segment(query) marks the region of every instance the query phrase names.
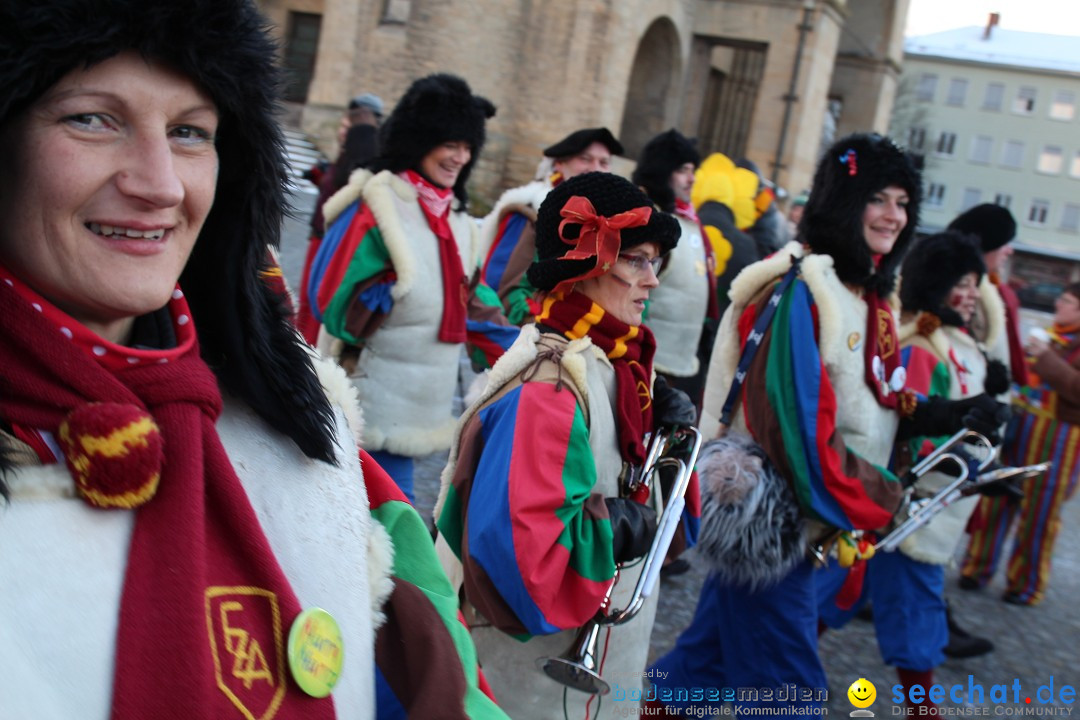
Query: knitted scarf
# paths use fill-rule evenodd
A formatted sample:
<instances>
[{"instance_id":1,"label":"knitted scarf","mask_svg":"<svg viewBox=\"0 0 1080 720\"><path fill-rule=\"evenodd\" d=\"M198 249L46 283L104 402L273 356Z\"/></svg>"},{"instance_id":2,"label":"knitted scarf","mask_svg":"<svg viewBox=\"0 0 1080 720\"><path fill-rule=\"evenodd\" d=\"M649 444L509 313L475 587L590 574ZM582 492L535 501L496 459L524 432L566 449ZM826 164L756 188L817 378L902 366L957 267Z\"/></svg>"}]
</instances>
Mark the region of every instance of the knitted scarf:
<instances>
[{"instance_id":1,"label":"knitted scarf","mask_svg":"<svg viewBox=\"0 0 1080 720\"><path fill-rule=\"evenodd\" d=\"M462 343L466 341L466 309L468 298L468 278L464 271L457 245L449 223L450 205L453 199L453 189L438 188L415 172L408 169L401 176L417 190L421 208L431 230L437 237L444 295L443 313L438 333L439 341L449 343Z\"/></svg>"},{"instance_id":2,"label":"knitted scarf","mask_svg":"<svg viewBox=\"0 0 1080 720\"><path fill-rule=\"evenodd\" d=\"M120 720L178 717L205 719L271 717L278 719L335 717L333 704L307 696L286 677L285 643L290 624L302 608L277 562L214 427L223 405L215 376L200 357L196 340L182 294L177 290L170 305L180 347L169 351L133 350L102 341L89 353L72 338L75 321L0 269L0 416L14 425L40 429L59 436L79 492L89 504L111 507L103 512L136 512L119 612L111 719ZM141 490L136 494L110 494L116 481ZM101 363L99 357L124 354L128 360ZM144 452L148 445L164 452L156 458Z\"/></svg>"},{"instance_id":3,"label":"knitted scarf","mask_svg":"<svg viewBox=\"0 0 1080 720\"><path fill-rule=\"evenodd\" d=\"M899 400L898 395L904 387L905 375L900 362L900 351L893 313L888 303L872 290L866 290L864 297L867 307L867 334L865 346L865 380L874 393L877 402L883 407L897 410Z\"/></svg>"},{"instance_id":4,"label":"knitted scarf","mask_svg":"<svg viewBox=\"0 0 1080 720\"><path fill-rule=\"evenodd\" d=\"M617 397L616 402L616 420L620 453L624 461L636 466L644 465L646 457L644 434L652 430L652 364L656 346L652 332L644 325L632 326L618 320L586 296L575 291L567 294L556 292L546 297L540 314L536 316L537 323L550 327L572 340L587 337L608 356L615 371Z\"/></svg>"}]
</instances>

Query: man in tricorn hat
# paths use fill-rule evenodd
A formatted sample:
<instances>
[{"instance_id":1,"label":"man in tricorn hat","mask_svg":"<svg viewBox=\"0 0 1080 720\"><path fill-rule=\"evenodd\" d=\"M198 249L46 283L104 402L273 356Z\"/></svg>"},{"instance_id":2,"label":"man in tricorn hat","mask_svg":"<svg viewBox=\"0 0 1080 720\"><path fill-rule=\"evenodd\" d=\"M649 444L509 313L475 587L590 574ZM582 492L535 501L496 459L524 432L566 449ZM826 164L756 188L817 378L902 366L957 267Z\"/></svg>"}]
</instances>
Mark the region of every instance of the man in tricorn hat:
<instances>
[{"instance_id":1,"label":"man in tricorn hat","mask_svg":"<svg viewBox=\"0 0 1080 720\"><path fill-rule=\"evenodd\" d=\"M535 256L535 224L537 209L549 192L560 183L584 172L608 172L611 157L623 153L623 147L606 127L578 129L543 151L545 158L539 165L536 179L525 185L507 190L499 199L491 213L485 218L481 229L480 244L483 261L483 281L498 292L510 321L516 325L531 321L533 313L528 302L534 289L523 275Z\"/></svg>"}]
</instances>

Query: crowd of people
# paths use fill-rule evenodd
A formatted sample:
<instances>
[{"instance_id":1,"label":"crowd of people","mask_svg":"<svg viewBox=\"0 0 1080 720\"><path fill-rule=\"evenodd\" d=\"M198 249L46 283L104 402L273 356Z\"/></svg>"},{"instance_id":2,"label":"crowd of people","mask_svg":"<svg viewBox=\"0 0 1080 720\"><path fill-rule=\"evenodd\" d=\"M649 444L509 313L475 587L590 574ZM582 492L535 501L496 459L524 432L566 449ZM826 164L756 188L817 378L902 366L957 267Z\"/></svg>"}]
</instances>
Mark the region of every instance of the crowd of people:
<instances>
[{"instance_id":1,"label":"crowd of people","mask_svg":"<svg viewBox=\"0 0 1080 720\"><path fill-rule=\"evenodd\" d=\"M944 598L944 567L969 533L959 586L974 591L990 582L1015 527L1004 600L1034 606L1045 596L1062 505L1077 491L1080 408L1080 285L1068 286L1057 301L1053 327L1021 340L1015 295L1001 279L1016 221L1000 206L972 207L944 232L916 238L923 179L916 158L877 133L841 137L820 157L811 188L785 222L772 189L750 161L700 153L694 141L672 128L646 143L630 180L609 172L622 144L607 127L577 128L544 150L533 182L506 191L483 220L470 215L467 183L497 108L454 74L417 78L390 111L370 92L353 99L340 129L338 160L310 177L320 187L301 287L290 293L273 258L287 201L273 44L251 0L45 0L0 7L0 204L8 220L0 234L0 650L2 718L593 718L641 703L640 711L677 717L734 702L789 707L821 704L815 692L752 701L729 697L721 688L827 688L817 637L872 605L881 653L904 687L929 686L941 659L991 650L952 623ZM678 572L691 546L709 570L694 617L668 654L647 665L661 573ZM875 552L912 504L961 479L969 493L889 551ZM412 507L415 458L448 452L433 519ZM978 480L994 459L948 438L967 428L987 438L1005 466L1052 465L1022 482ZM482 371L459 409L461 355ZM918 462L947 448L954 459L924 472Z\"/></svg>"}]
</instances>

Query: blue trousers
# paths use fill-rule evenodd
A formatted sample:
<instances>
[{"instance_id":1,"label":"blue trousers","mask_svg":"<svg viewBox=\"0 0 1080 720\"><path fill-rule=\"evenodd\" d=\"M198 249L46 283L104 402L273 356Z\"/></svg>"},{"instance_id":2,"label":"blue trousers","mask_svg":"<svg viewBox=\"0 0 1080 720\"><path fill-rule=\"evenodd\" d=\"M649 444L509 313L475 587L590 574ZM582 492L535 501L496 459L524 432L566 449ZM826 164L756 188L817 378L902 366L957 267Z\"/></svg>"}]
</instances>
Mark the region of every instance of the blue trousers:
<instances>
[{"instance_id":1,"label":"blue trousers","mask_svg":"<svg viewBox=\"0 0 1080 720\"><path fill-rule=\"evenodd\" d=\"M869 560L862 594L851 610L841 610L835 606L835 597L848 572L832 560L829 567L816 573L821 619L831 628L841 628L868 600L872 602L876 636L884 664L915 671L925 671L933 669L944 661L944 648L948 641L948 632L944 596L944 566L916 561L900 551L879 553Z\"/></svg>"},{"instance_id":2,"label":"blue trousers","mask_svg":"<svg viewBox=\"0 0 1080 720\"><path fill-rule=\"evenodd\" d=\"M827 695L827 680L817 652L817 608L812 564L805 560L776 585L754 592L722 581L714 574L705 580L692 623L680 636L674 649L658 660L651 669L651 678L659 700L674 708L720 707L727 700L744 707L794 707L821 706Z\"/></svg>"}]
</instances>

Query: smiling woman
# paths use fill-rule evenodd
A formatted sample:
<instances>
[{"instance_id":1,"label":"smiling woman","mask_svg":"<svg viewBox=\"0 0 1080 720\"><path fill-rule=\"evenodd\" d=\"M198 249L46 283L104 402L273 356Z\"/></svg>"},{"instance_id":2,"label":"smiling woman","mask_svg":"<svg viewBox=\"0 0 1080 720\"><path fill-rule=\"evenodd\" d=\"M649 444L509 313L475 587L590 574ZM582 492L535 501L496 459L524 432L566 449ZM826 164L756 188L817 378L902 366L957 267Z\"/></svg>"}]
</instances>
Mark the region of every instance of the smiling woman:
<instances>
[{"instance_id":1,"label":"smiling woman","mask_svg":"<svg viewBox=\"0 0 1080 720\"><path fill-rule=\"evenodd\" d=\"M476 223L468 216L466 183L484 145L486 120L495 115L495 106L472 90L462 77L437 73L417 80L410 86L380 130L380 152L363 171L354 171L347 184L323 206L327 231L311 269L311 304L325 329L320 338L320 349L347 368L360 396L367 427L364 446L390 473L407 496L412 497L414 458L447 449L454 426L454 400L458 382L459 357L467 338L500 332L505 325L497 297L474 280L480 262ZM481 344L497 356L516 333L510 331L503 339Z\"/></svg>"},{"instance_id":2,"label":"smiling woman","mask_svg":"<svg viewBox=\"0 0 1080 720\"><path fill-rule=\"evenodd\" d=\"M285 205L286 160L275 114L275 47L250 0L39 0L0 3L0 384L0 676L0 717L189 718L370 718L399 712L456 717L505 717L479 689L475 655L422 522L378 465L356 447L361 417L343 372L314 356L293 331L284 298L269 282L268 248L277 243ZM429 661L444 681L413 683L410 674ZM300 659L323 650L329 671L316 674Z\"/></svg>"},{"instance_id":3,"label":"smiling woman","mask_svg":"<svg viewBox=\"0 0 1080 720\"><path fill-rule=\"evenodd\" d=\"M62 78L5 131L0 146L5 161L0 176L0 213L8 219L0 239L0 261L32 289L104 339L123 345L129 340L134 319L164 306L183 270L213 202L218 161L214 138L219 120L217 109L206 93L185 76L128 51L85 69L78 68Z\"/></svg>"}]
</instances>

